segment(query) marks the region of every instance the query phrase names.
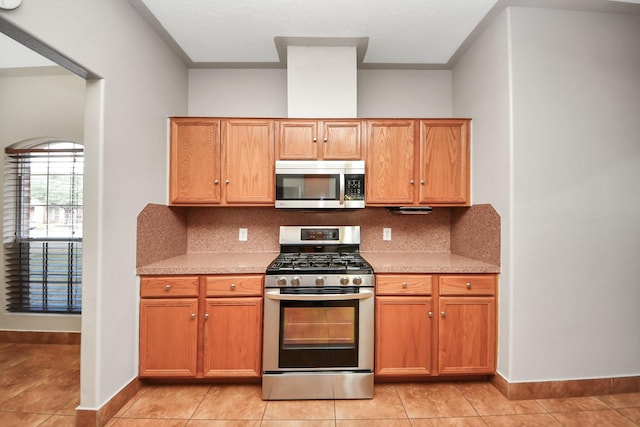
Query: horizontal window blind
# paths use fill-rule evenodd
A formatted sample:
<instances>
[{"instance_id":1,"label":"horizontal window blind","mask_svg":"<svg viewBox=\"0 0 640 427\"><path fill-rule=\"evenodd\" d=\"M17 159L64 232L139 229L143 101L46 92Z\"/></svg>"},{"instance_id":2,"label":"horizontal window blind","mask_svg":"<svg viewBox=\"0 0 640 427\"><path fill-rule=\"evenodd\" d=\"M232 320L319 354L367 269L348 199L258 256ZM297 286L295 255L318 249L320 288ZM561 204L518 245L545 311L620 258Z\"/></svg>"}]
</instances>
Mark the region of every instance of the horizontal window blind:
<instances>
[{"instance_id":1,"label":"horizontal window blind","mask_svg":"<svg viewBox=\"0 0 640 427\"><path fill-rule=\"evenodd\" d=\"M56 141L43 143L28 147L10 147L5 150L4 244L7 303L7 310L12 312L81 313L82 265L82 219L83 155L82 146L75 143Z\"/></svg>"}]
</instances>

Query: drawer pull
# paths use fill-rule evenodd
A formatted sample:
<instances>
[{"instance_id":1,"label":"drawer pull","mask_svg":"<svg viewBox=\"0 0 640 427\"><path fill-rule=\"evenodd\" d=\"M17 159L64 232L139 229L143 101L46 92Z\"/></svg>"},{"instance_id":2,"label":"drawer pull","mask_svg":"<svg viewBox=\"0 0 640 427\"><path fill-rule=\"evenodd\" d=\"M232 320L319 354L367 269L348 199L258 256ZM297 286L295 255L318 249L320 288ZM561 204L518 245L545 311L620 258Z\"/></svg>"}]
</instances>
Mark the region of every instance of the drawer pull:
<instances>
[{"instance_id":1,"label":"drawer pull","mask_svg":"<svg viewBox=\"0 0 640 427\"><path fill-rule=\"evenodd\" d=\"M233 290L235 290L236 286L234 283L231 283L230 285L230 289Z\"/></svg>"},{"instance_id":2,"label":"drawer pull","mask_svg":"<svg viewBox=\"0 0 640 427\"><path fill-rule=\"evenodd\" d=\"M171 285L170 284L166 284L164 287L165 290L168 291L171 289Z\"/></svg>"},{"instance_id":3,"label":"drawer pull","mask_svg":"<svg viewBox=\"0 0 640 427\"><path fill-rule=\"evenodd\" d=\"M466 283L466 288L469 289L473 288L472 287L472 284L469 282Z\"/></svg>"},{"instance_id":4,"label":"drawer pull","mask_svg":"<svg viewBox=\"0 0 640 427\"><path fill-rule=\"evenodd\" d=\"M407 282L402 282L402 286L403 288L407 288L408 284L407 286Z\"/></svg>"}]
</instances>

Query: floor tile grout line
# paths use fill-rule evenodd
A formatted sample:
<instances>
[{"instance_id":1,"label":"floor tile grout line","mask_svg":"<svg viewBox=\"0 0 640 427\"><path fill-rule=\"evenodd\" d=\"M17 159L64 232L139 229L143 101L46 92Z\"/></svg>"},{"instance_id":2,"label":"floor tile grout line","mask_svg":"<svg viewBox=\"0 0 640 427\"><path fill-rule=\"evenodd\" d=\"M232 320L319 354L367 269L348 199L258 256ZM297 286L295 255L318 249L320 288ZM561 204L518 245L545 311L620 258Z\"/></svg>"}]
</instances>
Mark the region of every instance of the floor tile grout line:
<instances>
[{"instance_id":1,"label":"floor tile grout line","mask_svg":"<svg viewBox=\"0 0 640 427\"><path fill-rule=\"evenodd\" d=\"M479 412L475 405L473 403L467 396L464 392L459 383L454 383L456 388L461 395L462 395L465 400L475 412L476 416L480 417L482 416Z\"/></svg>"},{"instance_id":2,"label":"floor tile grout line","mask_svg":"<svg viewBox=\"0 0 640 427\"><path fill-rule=\"evenodd\" d=\"M206 397L211 391L213 387L213 385L209 385L206 391L187 420L187 423L192 420L194 415L195 415L202 404L206 398Z\"/></svg>"},{"instance_id":3,"label":"floor tile grout line","mask_svg":"<svg viewBox=\"0 0 640 427\"><path fill-rule=\"evenodd\" d=\"M409 421L412 426L412 423L405 405L405 403L400 394L396 385L394 385L393 388L396 395L400 401L401 404L403 408L404 413L406 417Z\"/></svg>"}]
</instances>

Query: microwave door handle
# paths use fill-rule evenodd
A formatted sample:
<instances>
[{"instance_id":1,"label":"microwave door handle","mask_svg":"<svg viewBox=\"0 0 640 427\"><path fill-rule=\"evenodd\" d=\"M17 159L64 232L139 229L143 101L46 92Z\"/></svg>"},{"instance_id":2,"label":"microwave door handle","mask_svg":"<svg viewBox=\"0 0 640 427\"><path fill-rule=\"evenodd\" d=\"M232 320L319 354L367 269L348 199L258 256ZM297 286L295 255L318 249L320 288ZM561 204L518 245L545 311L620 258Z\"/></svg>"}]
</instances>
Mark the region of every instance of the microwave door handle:
<instances>
[{"instance_id":1,"label":"microwave door handle","mask_svg":"<svg viewBox=\"0 0 640 427\"><path fill-rule=\"evenodd\" d=\"M340 173L339 176L340 183L339 198L339 203L340 205L344 205L345 199L345 177L344 173Z\"/></svg>"}]
</instances>

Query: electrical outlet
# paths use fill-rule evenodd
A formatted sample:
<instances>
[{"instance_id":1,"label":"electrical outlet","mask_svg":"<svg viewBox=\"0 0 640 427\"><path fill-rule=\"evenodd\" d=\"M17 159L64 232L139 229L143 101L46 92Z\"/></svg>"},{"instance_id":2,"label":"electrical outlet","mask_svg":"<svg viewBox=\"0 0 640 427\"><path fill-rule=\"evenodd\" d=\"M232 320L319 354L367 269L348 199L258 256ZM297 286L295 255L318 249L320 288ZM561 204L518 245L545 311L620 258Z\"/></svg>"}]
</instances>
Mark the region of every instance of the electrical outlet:
<instances>
[{"instance_id":1,"label":"electrical outlet","mask_svg":"<svg viewBox=\"0 0 640 427\"><path fill-rule=\"evenodd\" d=\"M239 228L239 241L247 241L248 239L248 229L246 228Z\"/></svg>"},{"instance_id":2,"label":"electrical outlet","mask_svg":"<svg viewBox=\"0 0 640 427\"><path fill-rule=\"evenodd\" d=\"M388 241L390 241L392 238L392 229L390 228L383 228L383 240Z\"/></svg>"}]
</instances>

